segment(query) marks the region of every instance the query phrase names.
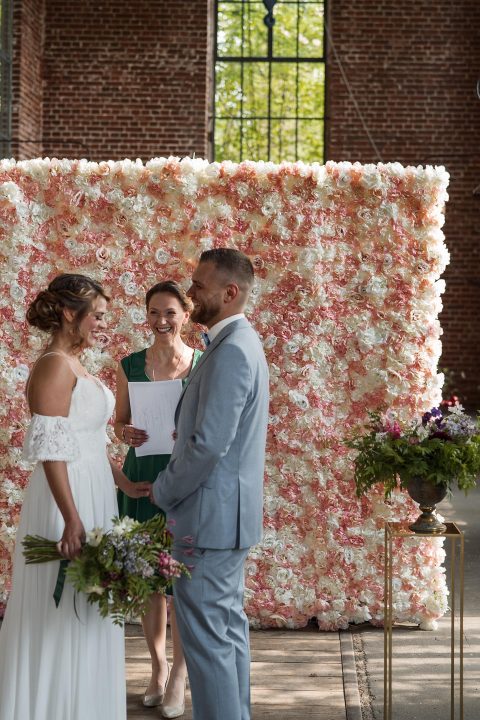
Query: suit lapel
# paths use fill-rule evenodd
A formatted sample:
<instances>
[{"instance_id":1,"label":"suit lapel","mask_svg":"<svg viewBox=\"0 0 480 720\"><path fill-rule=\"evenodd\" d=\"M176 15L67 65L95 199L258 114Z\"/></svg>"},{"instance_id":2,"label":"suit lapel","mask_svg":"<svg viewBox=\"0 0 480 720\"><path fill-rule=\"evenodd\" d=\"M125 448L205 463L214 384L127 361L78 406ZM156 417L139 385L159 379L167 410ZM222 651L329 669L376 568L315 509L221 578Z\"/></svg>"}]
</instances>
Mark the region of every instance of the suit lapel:
<instances>
[{"instance_id":1,"label":"suit lapel","mask_svg":"<svg viewBox=\"0 0 480 720\"><path fill-rule=\"evenodd\" d=\"M196 375L199 370L208 360L224 339L237 329L245 327L250 327L250 324L246 318L240 318L226 325L215 338L207 347L188 377L188 380L183 390L176 408L175 415L175 424L176 424L184 395L188 388L192 379Z\"/></svg>"}]
</instances>

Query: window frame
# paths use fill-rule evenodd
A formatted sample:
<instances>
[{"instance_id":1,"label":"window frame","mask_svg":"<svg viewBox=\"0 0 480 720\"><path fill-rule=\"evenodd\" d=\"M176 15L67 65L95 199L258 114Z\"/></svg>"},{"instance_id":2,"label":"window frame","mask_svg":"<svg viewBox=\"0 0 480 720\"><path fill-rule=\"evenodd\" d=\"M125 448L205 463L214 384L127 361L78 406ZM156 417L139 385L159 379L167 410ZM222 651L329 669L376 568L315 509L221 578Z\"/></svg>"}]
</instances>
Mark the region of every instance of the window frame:
<instances>
[{"instance_id":1,"label":"window frame","mask_svg":"<svg viewBox=\"0 0 480 720\"><path fill-rule=\"evenodd\" d=\"M273 51L273 35L275 24L275 10L278 0L218 0L214 0L213 45L213 62L211 108L211 158L215 162L216 148L216 120L232 120L240 122L239 132L240 140L240 158L230 158L234 161L244 161L244 122L250 120L266 120L268 129L266 161L271 159L272 141L272 121L290 120L295 122L295 161L303 159L298 157L299 133L299 121L322 121L323 156L317 160L323 164L326 160L327 130L326 126L327 84L327 37L326 26L328 9L326 0L279 0L285 5L297 6L296 55L288 56L275 55ZM251 3L259 4L263 3L265 11L264 21L267 34L267 54L247 56L243 55L244 45L244 32L245 24L242 20L241 53L237 56L233 55L218 55L218 22L220 5L242 5L242 19L245 6ZM266 115L244 116L243 111L244 66L248 63L262 63L268 66L268 110ZM303 116L298 104L299 82L299 65L305 63L317 63L323 66L323 116ZM217 76L217 63L236 63L240 65L241 83L242 92L240 98L240 115L218 115L216 104ZM294 115L272 115L272 66L278 63L286 63L296 66L296 106ZM315 56L303 56L299 54L299 8L306 5L317 5L323 8L323 25L322 54ZM267 19L273 19L270 25Z\"/></svg>"}]
</instances>

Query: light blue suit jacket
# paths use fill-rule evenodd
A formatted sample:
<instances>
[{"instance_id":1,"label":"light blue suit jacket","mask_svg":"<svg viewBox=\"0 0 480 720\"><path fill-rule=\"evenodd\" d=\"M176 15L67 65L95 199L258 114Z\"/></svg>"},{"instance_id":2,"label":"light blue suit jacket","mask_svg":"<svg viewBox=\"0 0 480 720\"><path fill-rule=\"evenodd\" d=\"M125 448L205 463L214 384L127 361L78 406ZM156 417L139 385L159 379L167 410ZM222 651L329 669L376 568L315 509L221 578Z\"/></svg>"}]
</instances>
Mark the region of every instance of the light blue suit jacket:
<instances>
[{"instance_id":1,"label":"light blue suit jacket","mask_svg":"<svg viewBox=\"0 0 480 720\"><path fill-rule=\"evenodd\" d=\"M247 548L260 541L262 535L264 459L268 416L268 369L260 339L246 318L240 318L228 324L209 345L192 372L178 404L175 417L177 437L169 465L159 475L153 486L154 501L166 511L168 519L175 521L172 528L176 543L181 544L190 536L195 547L215 549Z\"/></svg>"}]
</instances>

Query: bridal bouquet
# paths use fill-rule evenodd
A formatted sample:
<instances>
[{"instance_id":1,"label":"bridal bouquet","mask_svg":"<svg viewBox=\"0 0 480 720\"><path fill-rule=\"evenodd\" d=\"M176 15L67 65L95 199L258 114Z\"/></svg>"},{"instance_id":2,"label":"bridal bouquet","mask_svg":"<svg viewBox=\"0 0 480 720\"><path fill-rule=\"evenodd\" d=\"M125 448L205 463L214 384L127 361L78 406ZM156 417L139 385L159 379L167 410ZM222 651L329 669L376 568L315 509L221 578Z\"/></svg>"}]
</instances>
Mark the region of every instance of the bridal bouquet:
<instances>
[{"instance_id":1,"label":"bridal bouquet","mask_svg":"<svg viewBox=\"0 0 480 720\"><path fill-rule=\"evenodd\" d=\"M141 615L145 613L150 597L155 593L165 593L172 585L175 578L189 574L187 567L171 557L173 537L162 515L158 515L142 523L128 518L114 518L112 530L107 531L97 528L87 533L86 541L79 556L69 562L60 555L56 542L37 536L26 536L22 542L27 564L61 560L61 565L54 596L58 606L66 577L77 591L85 593L90 604L97 604L102 617L111 616L115 624L123 624L127 614Z\"/></svg>"},{"instance_id":2,"label":"bridal bouquet","mask_svg":"<svg viewBox=\"0 0 480 720\"><path fill-rule=\"evenodd\" d=\"M424 413L423 418L400 424L393 412L369 414L370 418L365 431L345 441L347 446L358 451L354 461L356 490L358 496L365 494L375 483L384 483L385 496L389 496L400 480L400 487L407 487L409 482L415 478L424 478L433 485L441 485L450 491L455 483L464 492L476 486L476 479L480 472L480 424L468 416L458 402L447 402Z\"/></svg>"}]
</instances>

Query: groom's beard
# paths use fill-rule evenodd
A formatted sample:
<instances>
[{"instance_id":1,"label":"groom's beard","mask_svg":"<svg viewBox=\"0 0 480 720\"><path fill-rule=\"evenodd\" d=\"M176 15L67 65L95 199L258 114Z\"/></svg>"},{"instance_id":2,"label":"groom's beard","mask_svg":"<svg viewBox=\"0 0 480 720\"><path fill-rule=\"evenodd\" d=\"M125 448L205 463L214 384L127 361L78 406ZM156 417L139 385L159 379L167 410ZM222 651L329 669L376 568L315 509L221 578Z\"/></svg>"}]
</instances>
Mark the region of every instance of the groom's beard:
<instances>
[{"instance_id":1,"label":"groom's beard","mask_svg":"<svg viewBox=\"0 0 480 720\"><path fill-rule=\"evenodd\" d=\"M221 310L221 304L213 301L209 303L202 303L195 307L190 316L190 318L193 322L211 327L214 323L210 322L218 316Z\"/></svg>"}]
</instances>

